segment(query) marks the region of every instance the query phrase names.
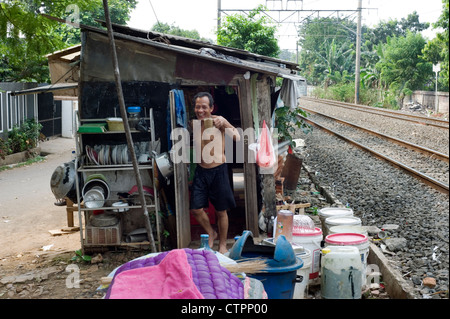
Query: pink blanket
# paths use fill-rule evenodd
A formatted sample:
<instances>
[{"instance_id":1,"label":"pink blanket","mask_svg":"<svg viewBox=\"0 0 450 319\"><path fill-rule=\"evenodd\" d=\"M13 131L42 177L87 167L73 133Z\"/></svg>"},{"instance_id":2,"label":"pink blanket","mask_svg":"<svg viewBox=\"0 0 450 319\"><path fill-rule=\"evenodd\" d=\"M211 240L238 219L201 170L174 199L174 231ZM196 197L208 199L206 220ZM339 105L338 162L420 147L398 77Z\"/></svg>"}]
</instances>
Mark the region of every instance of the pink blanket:
<instances>
[{"instance_id":1,"label":"pink blanket","mask_svg":"<svg viewBox=\"0 0 450 319\"><path fill-rule=\"evenodd\" d=\"M188 262L185 251L181 249L177 249L169 252L167 255L158 265L133 269L121 272L114 278L114 284L111 288L110 299L205 299L199 291L193 281L192 270Z\"/></svg>"}]
</instances>

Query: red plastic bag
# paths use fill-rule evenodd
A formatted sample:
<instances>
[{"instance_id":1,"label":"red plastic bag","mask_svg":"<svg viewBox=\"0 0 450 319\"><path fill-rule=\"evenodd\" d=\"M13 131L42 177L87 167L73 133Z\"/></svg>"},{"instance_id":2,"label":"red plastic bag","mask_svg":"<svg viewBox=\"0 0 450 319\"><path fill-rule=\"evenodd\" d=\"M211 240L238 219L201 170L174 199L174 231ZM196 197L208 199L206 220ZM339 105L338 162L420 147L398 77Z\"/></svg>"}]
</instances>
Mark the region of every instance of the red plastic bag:
<instances>
[{"instance_id":1,"label":"red plastic bag","mask_svg":"<svg viewBox=\"0 0 450 319\"><path fill-rule=\"evenodd\" d=\"M275 163L275 154L272 141L272 138L264 120L262 129L260 135L258 145L258 150L256 156L256 162L259 167L268 168L272 167Z\"/></svg>"}]
</instances>

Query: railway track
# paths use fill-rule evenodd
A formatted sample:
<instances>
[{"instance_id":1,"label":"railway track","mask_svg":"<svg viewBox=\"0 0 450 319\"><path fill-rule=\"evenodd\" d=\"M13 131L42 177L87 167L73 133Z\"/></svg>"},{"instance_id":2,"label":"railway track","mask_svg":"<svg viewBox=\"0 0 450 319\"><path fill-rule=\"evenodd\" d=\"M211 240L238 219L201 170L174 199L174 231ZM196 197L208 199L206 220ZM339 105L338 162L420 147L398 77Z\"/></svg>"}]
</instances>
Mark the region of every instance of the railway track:
<instances>
[{"instance_id":1,"label":"railway track","mask_svg":"<svg viewBox=\"0 0 450 319\"><path fill-rule=\"evenodd\" d=\"M368 132L368 130L353 124L346 126L352 126L351 131L347 128L331 123L334 119L327 116L328 122L327 126L322 122L314 121L309 118L302 117L305 121L358 147L402 170L432 187L444 193L449 194L449 185L444 181L448 180L448 155L443 154L420 146L411 144L394 138L378 134L374 130L364 136L360 132ZM437 154L436 160L426 155L421 157L417 154L411 154L407 151L411 149L418 150L422 153ZM423 173L418 169L430 171L432 173ZM395 146L388 140L395 140ZM438 175L437 179L431 176L431 175ZM430 162L434 164L430 170ZM341 132L346 130L346 136ZM445 160L437 159L438 156ZM376 137L368 137L369 134ZM330 126L336 127L333 130ZM435 173L439 171L443 173ZM408 164L402 163L407 162Z\"/></svg>"},{"instance_id":2,"label":"railway track","mask_svg":"<svg viewBox=\"0 0 450 319\"><path fill-rule=\"evenodd\" d=\"M333 117L309 108L302 106L302 109L314 115L303 119L303 120L360 148L400 169L430 186L446 194L449 194L449 155L391 136Z\"/></svg>"},{"instance_id":3,"label":"railway track","mask_svg":"<svg viewBox=\"0 0 450 319\"><path fill-rule=\"evenodd\" d=\"M312 101L339 107L360 111L392 118L399 119L425 125L427 125L447 129L449 128L449 121L447 120L428 117L421 115L404 113L399 111L378 108L362 105L329 100L323 99L319 99L308 97L303 97L300 99L307 101Z\"/></svg>"},{"instance_id":4,"label":"railway track","mask_svg":"<svg viewBox=\"0 0 450 319\"><path fill-rule=\"evenodd\" d=\"M353 209L355 216L361 218L362 224L368 226L375 226L381 229L386 225L397 225L398 229L389 231L389 238L403 244L394 248L386 241L373 242L383 251L391 266L399 271L406 281L405 286L416 298L448 298L449 276L449 233L448 157L449 131L439 127L419 124L412 122L346 108L335 107L315 101L305 101L301 97L299 106L310 114L307 119L342 136L331 133L318 128L307 134L301 130L297 130L295 137L304 140L303 160L321 187L328 188L341 203ZM417 178L415 172L404 173L406 169L399 170L393 162L388 162L387 158L391 158L400 163L426 175L439 182L432 187L425 185L434 182ZM436 278L437 286L433 288L425 288L421 280L426 277ZM370 149L384 156L382 161L371 154ZM400 146L398 140L405 140L409 146ZM435 174L439 167L443 170L442 175ZM364 127L365 131L356 128L356 126ZM355 147L358 143L366 148ZM383 134L378 137L373 131ZM340 120L331 120L330 116ZM440 294L441 290L448 293Z\"/></svg>"}]
</instances>

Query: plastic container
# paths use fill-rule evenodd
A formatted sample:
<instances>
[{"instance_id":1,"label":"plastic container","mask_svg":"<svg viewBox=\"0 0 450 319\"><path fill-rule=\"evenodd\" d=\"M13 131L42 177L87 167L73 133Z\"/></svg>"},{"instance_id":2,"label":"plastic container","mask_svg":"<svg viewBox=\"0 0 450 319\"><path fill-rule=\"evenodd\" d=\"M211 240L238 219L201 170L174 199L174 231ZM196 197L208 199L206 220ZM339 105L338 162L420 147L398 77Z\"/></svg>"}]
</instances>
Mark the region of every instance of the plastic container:
<instances>
[{"instance_id":1,"label":"plastic container","mask_svg":"<svg viewBox=\"0 0 450 319\"><path fill-rule=\"evenodd\" d=\"M303 266L297 270L297 278L295 286L294 291L293 299L304 299L304 294L309 282L309 277L311 269L311 253L309 249L305 248L297 243L291 242L292 247L296 256L300 258L303 262ZM262 241L262 245L275 246L273 238L267 238Z\"/></svg>"},{"instance_id":2,"label":"plastic container","mask_svg":"<svg viewBox=\"0 0 450 319\"><path fill-rule=\"evenodd\" d=\"M250 274L247 276L260 280L263 284L269 299L292 299L296 282L297 270L303 266L303 262L301 258L297 257L291 245L286 239L284 235L280 235L274 247L263 245L254 245L253 240L253 234L249 231L244 231L242 235L234 244L230 251L229 258L236 260L248 258L258 258L266 261L267 265L262 273Z\"/></svg>"},{"instance_id":3,"label":"plastic container","mask_svg":"<svg viewBox=\"0 0 450 319\"><path fill-rule=\"evenodd\" d=\"M129 106L131 107L127 107L128 119L128 121L130 129L136 129L136 127L140 120L140 116L141 108L138 106Z\"/></svg>"},{"instance_id":4,"label":"plastic container","mask_svg":"<svg viewBox=\"0 0 450 319\"><path fill-rule=\"evenodd\" d=\"M299 248L293 247L297 257L301 258L303 262L303 266L297 270L297 282L294 289L294 294L293 299L304 299L306 289L309 283L309 277L311 269L311 265L312 261L311 257L311 253L309 249L303 247Z\"/></svg>"},{"instance_id":5,"label":"plastic container","mask_svg":"<svg viewBox=\"0 0 450 319\"><path fill-rule=\"evenodd\" d=\"M321 279L321 295L323 299L361 299L362 282L361 280L362 276L363 268L360 258L358 249L356 247L348 246L330 246L322 250Z\"/></svg>"},{"instance_id":6,"label":"plastic container","mask_svg":"<svg viewBox=\"0 0 450 319\"><path fill-rule=\"evenodd\" d=\"M319 210L318 215L320 219L322 226L322 230L324 234L324 236L328 235L325 225L325 220L330 217L343 216L353 216L354 213L352 209L348 208L330 207L326 207Z\"/></svg>"},{"instance_id":7,"label":"plastic container","mask_svg":"<svg viewBox=\"0 0 450 319\"><path fill-rule=\"evenodd\" d=\"M286 239L290 242L292 241L293 225L293 214L291 211L287 210L280 210L277 214L276 223L274 226L274 242L276 243L278 238L280 235L284 235Z\"/></svg>"},{"instance_id":8,"label":"plastic container","mask_svg":"<svg viewBox=\"0 0 450 319\"><path fill-rule=\"evenodd\" d=\"M352 233L339 233L335 234L328 235L325 239L325 247L336 246L340 246L355 247L359 250L360 258L363 268L362 279L362 286L366 286L366 279L367 261L369 253L369 249L370 243L367 236L362 234Z\"/></svg>"},{"instance_id":9,"label":"plastic container","mask_svg":"<svg viewBox=\"0 0 450 319\"><path fill-rule=\"evenodd\" d=\"M367 231L363 226L351 225L343 225L341 226L334 226L330 227L329 232L329 234L346 233L355 233L362 234L368 236L368 232Z\"/></svg>"},{"instance_id":10,"label":"plastic container","mask_svg":"<svg viewBox=\"0 0 450 319\"><path fill-rule=\"evenodd\" d=\"M326 218L325 222L325 226L324 237L328 236L330 233L330 228L334 226L361 226L362 224L361 219L357 217L353 216L336 216L334 217L330 217Z\"/></svg>"},{"instance_id":11,"label":"plastic container","mask_svg":"<svg viewBox=\"0 0 450 319\"><path fill-rule=\"evenodd\" d=\"M111 131L124 131L124 127L122 118L107 118L108 130Z\"/></svg>"},{"instance_id":12,"label":"plastic container","mask_svg":"<svg viewBox=\"0 0 450 319\"><path fill-rule=\"evenodd\" d=\"M310 251L311 259L310 271L309 278L309 284L313 284L318 280L320 267L321 249L321 243L323 239L322 230L316 227L314 230L298 232L293 232L293 243L297 244L304 247Z\"/></svg>"}]
</instances>

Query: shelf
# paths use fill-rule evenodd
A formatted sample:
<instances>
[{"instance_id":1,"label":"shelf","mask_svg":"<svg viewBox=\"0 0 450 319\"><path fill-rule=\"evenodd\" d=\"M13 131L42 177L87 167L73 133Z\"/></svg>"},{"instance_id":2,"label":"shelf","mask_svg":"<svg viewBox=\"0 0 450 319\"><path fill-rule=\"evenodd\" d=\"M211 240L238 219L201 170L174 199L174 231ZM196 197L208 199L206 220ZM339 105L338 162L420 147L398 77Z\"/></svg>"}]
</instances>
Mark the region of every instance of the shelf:
<instances>
[{"instance_id":1,"label":"shelf","mask_svg":"<svg viewBox=\"0 0 450 319\"><path fill-rule=\"evenodd\" d=\"M105 206L96 208L92 208L80 207L79 210L82 211L86 211L105 210L114 210L127 208L125 209L131 209L142 208L142 205L134 205L130 206L123 207ZM147 208L153 208L154 210L156 209L156 205L154 204L150 204L152 205L146 205ZM123 212L117 212L118 214L125 213L127 212L125 211Z\"/></svg>"},{"instance_id":2,"label":"shelf","mask_svg":"<svg viewBox=\"0 0 450 319\"><path fill-rule=\"evenodd\" d=\"M103 132L77 132L77 134L84 135L97 135L114 134L123 134L125 133L124 129L123 131L109 131L107 130ZM130 129L130 132L133 133L150 133L150 131L141 131L133 129Z\"/></svg>"},{"instance_id":3,"label":"shelf","mask_svg":"<svg viewBox=\"0 0 450 319\"><path fill-rule=\"evenodd\" d=\"M83 165L77 169L79 172L96 171L101 171L122 170L133 170L134 168L132 164L124 164L120 165ZM146 165L139 164L138 169L143 170L147 169L151 169L154 167L150 164L146 164Z\"/></svg>"}]
</instances>

